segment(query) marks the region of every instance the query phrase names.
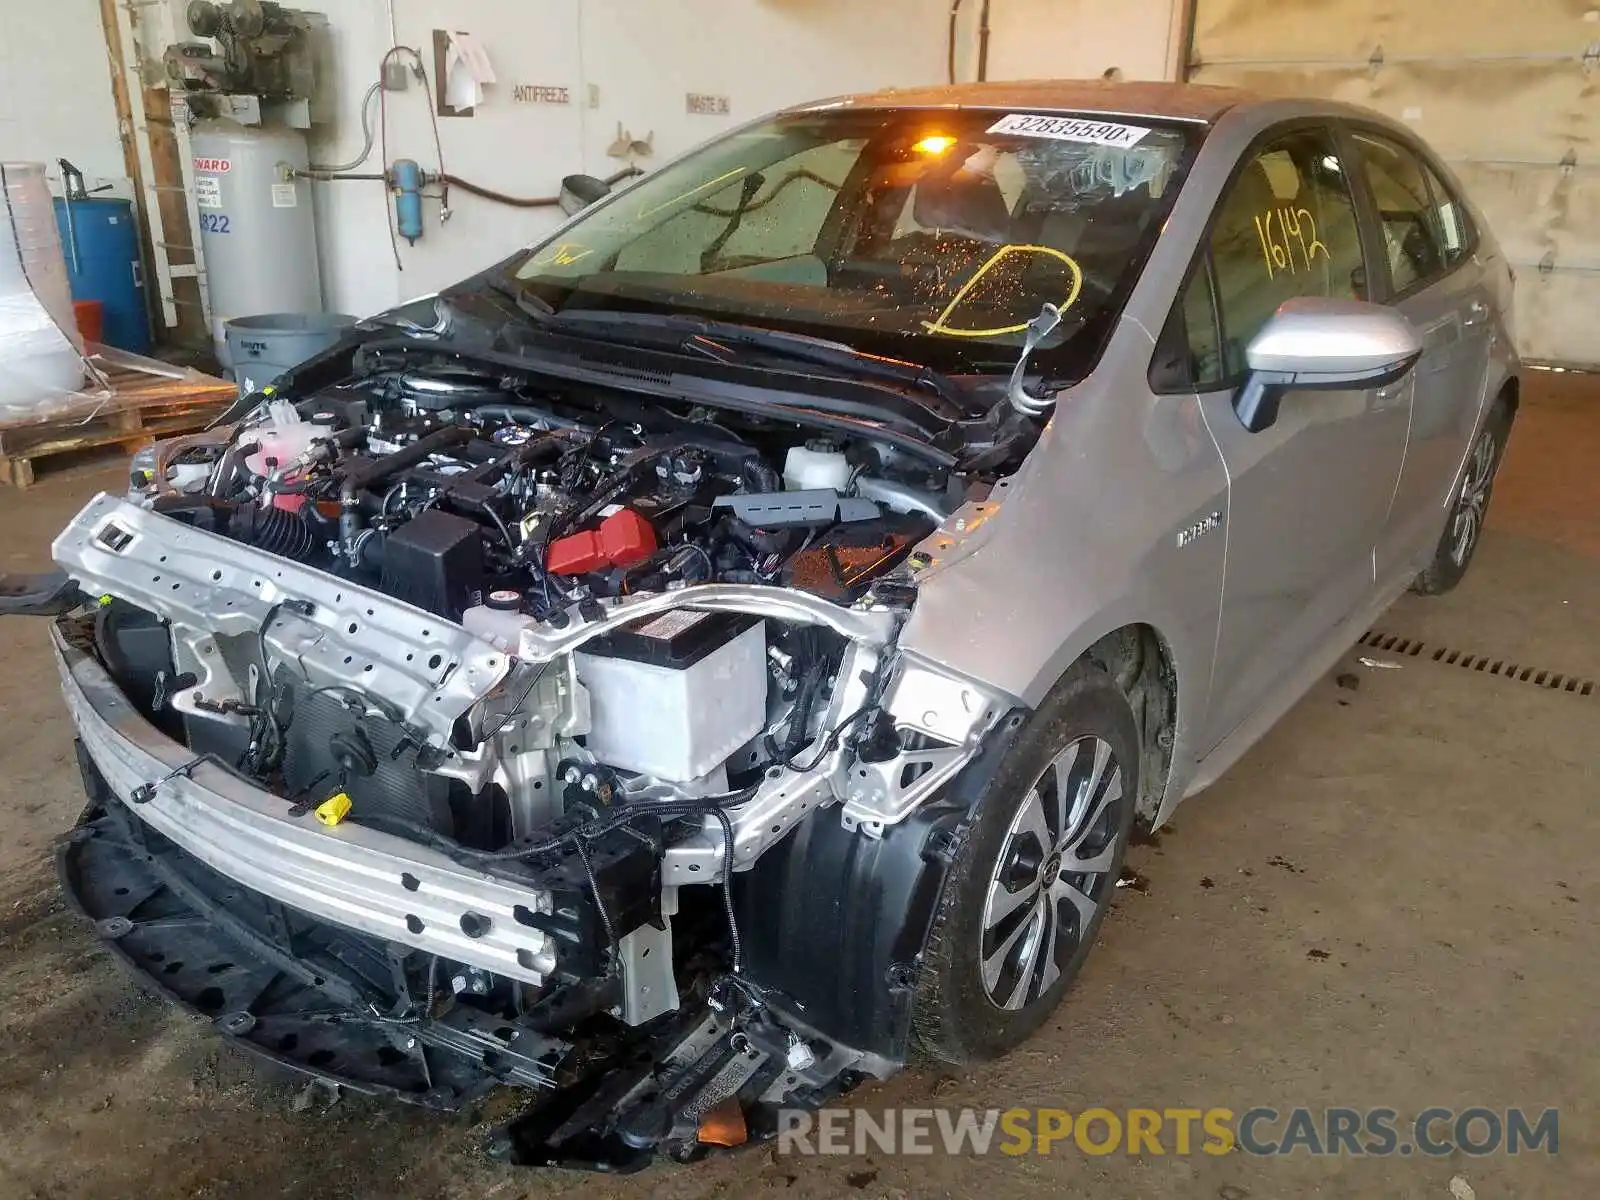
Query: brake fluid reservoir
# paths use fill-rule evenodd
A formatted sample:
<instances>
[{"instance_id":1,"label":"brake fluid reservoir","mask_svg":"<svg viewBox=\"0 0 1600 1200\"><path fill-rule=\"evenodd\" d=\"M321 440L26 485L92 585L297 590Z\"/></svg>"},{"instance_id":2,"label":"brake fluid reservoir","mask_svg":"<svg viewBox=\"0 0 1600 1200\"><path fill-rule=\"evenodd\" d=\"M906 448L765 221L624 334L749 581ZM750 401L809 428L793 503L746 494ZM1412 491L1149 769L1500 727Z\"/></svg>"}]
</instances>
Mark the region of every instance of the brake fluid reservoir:
<instances>
[{"instance_id":1,"label":"brake fluid reservoir","mask_svg":"<svg viewBox=\"0 0 1600 1200\"><path fill-rule=\"evenodd\" d=\"M851 469L845 454L832 443L813 441L800 446L791 447L786 455L783 477L786 488L790 490L830 489L843 493L850 479Z\"/></svg>"},{"instance_id":2,"label":"brake fluid reservoir","mask_svg":"<svg viewBox=\"0 0 1600 1200\"><path fill-rule=\"evenodd\" d=\"M507 653L515 653L519 645L522 629L531 622L521 613L523 598L522 593L509 589L491 591L485 598L484 603L465 608L461 624L475 636L490 642Z\"/></svg>"}]
</instances>

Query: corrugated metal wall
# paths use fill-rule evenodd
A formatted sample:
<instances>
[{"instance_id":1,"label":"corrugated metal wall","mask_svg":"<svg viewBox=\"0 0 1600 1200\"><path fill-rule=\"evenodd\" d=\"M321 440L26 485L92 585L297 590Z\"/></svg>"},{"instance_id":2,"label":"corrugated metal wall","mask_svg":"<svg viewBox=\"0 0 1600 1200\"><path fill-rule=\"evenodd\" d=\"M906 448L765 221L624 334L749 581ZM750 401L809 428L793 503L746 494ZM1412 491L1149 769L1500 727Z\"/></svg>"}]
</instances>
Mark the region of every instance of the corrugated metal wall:
<instances>
[{"instance_id":1,"label":"corrugated metal wall","mask_svg":"<svg viewBox=\"0 0 1600 1200\"><path fill-rule=\"evenodd\" d=\"M1522 353L1531 359L1600 366L1600 74L1600 0L1295 0L1196 0L1189 76L1195 82L1234 85L1270 93L1326 96L1368 106L1407 122L1449 162L1483 212L1518 272L1517 334Z\"/></svg>"}]
</instances>

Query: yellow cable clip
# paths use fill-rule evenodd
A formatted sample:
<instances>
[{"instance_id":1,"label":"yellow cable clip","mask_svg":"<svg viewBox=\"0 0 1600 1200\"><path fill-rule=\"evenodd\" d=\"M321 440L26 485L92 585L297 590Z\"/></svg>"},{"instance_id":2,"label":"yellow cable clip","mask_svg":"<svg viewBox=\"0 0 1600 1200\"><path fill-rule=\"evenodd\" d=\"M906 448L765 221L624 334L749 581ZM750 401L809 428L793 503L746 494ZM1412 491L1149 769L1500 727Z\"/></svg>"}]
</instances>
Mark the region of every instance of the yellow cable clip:
<instances>
[{"instance_id":1,"label":"yellow cable clip","mask_svg":"<svg viewBox=\"0 0 1600 1200\"><path fill-rule=\"evenodd\" d=\"M352 808L352 800L346 792L341 791L335 794L318 806L314 811L318 821L329 827L337 826L346 818Z\"/></svg>"}]
</instances>

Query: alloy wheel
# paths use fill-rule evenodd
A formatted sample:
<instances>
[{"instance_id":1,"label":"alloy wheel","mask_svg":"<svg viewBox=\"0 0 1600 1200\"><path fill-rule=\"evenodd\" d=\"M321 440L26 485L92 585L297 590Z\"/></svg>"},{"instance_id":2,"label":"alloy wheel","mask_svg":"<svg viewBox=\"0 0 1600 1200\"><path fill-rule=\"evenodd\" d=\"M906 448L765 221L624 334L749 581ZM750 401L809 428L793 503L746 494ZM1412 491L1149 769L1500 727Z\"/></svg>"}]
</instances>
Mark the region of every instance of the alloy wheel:
<instances>
[{"instance_id":1,"label":"alloy wheel","mask_svg":"<svg viewBox=\"0 0 1600 1200\"><path fill-rule=\"evenodd\" d=\"M1061 977L1061 967L1079 948L1114 886L1112 869L1117 859L1121 804L1125 803L1122 768L1108 742L1091 735L1072 742L1046 768L1029 789L1010 824L986 892L980 947L982 988L990 1002L1003 1010L1018 1010L1037 999Z\"/></svg>"},{"instance_id":2,"label":"alloy wheel","mask_svg":"<svg viewBox=\"0 0 1600 1200\"><path fill-rule=\"evenodd\" d=\"M1452 526L1451 560L1459 567L1465 565L1481 533L1496 465L1497 447L1492 431L1486 429L1480 433L1473 447L1456 505Z\"/></svg>"}]
</instances>

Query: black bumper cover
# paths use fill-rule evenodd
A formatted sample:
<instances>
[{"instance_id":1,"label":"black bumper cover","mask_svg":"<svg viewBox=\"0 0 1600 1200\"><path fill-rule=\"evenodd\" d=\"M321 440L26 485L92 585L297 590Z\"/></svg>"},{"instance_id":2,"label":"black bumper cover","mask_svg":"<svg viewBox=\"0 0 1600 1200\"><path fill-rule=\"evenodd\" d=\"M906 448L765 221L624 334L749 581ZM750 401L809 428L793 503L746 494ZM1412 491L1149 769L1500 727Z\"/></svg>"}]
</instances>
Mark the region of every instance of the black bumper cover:
<instances>
[{"instance_id":1,"label":"black bumper cover","mask_svg":"<svg viewBox=\"0 0 1600 1200\"><path fill-rule=\"evenodd\" d=\"M614 1104L633 1083L652 1078L667 1089L667 1061L688 1029L707 1015L704 998L610 1043L605 1062L525 1026L514 1029L463 1005L425 1021L395 1019L396 996L406 997L405 959L418 952L316 920L221 876L142 823L110 790L80 745L78 755L91 804L58 852L58 870L71 906L89 920L120 962L163 998L208 1020L227 1041L276 1065L358 1091L450 1112L502 1083L543 1090L543 1098L497 1133L490 1151L514 1163L630 1172L649 1164L654 1149L626 1136ZM779 1029L795 1022L834 1045L859 1052L874 1074L894 1069L911 1056L911 1013L923 951L951 858L968 832L968 816L1021 722L1015 713L941 797L873 841L822 818L805 822L737 880L736 911L745 940L747 980ZM782 1107L816 1106L853 1087L861 1075L853 1068L795 1089ZM745 1104L752 1141L775 1134L776 1109ZM668 1149L679 1157L705 1150L681 1143Z\"/></svg>"},{"instance_id":2,"label":"black bumper cover","mask_svg":"<svg viewBox=\"0 0 1600 1200\"><path fill-rule=\"evenodd\" d=\"M395 952L378 940L325 924L226 879L145 826L111 794L81 747L77 750L91 804L56 853L59 874L70 905L91 922L119 961L160 997L207 1020L230 1043L276 1064L355 1090L449 1111L500 1083L548 1082L566 1047L556 1041L514 1050L491 1028L477 1026L471 1013L458 1013L455 1026L430 1021L427 1030L384 1018L383 1002L394 994ZM519 1029L518 1041L538 1037Z\"/></svg>"}]
</instances>

